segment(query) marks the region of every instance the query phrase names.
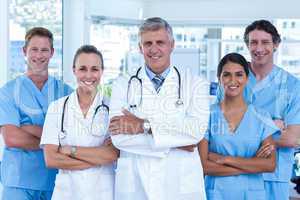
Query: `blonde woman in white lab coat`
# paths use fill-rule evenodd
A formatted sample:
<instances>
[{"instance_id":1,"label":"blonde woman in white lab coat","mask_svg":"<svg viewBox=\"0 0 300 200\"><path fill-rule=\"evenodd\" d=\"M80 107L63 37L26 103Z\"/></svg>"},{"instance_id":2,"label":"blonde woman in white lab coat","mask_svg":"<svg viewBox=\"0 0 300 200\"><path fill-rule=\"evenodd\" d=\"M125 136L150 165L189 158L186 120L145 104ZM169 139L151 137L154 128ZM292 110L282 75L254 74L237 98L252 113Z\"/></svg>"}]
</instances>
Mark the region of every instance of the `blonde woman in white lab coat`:
<instances>
[{"instance_id":1,"label":"blonde woman in white lab coat","mask_svg":"<svg viewBox=\"0 0 300 200\"><path fill-rule=\"evenodd\" d=\"M109 141L107 134L108 112L109 110L102 94L97 89L103 70L103 59L101 54L94 46L88 45L84 45L78 49L74 57L73 64L73 71L77 81L78 87L70 96L62 98L52 103L49 107L46 117L41 140L41 145L44 150L46 165L51 168L58 168L59 172L56 177L55 186L52 198L54 200L70 199L75 200L113 200L114 173L112 167L113 161L117 159L118 152Z\"/></svg>"}]
</instances>

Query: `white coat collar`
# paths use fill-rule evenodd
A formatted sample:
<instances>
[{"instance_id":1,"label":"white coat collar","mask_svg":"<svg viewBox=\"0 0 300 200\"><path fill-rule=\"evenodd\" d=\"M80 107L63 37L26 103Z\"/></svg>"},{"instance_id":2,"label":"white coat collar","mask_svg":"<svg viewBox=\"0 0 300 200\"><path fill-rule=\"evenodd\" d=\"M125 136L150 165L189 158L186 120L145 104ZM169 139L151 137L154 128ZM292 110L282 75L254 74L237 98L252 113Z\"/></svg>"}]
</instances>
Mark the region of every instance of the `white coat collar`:
<instances>
[{"instance_id":1,"label":"white coat collar","mask_svg":"<svg viewBox=\"0 0 300 200\"><path fill-rule=\"evenodd\" d=\"M153 94L157 94L157 93L150 79L147 75L146 73L145 66L143 66L139 73L139 77L142 81L143 85L143 89L144 88L151 91ZM159 94L162 94L165 89L164 89L168 84L176 82L176 87L177 86L178 78L177 74L174 68L175 67L170 67L170 71L167 76L166 76L163 84L160 90Z\"/></svg>"},{"instance_id":2,"label":"white coat collar","mask_svg":"<svg viewBox=\"0 0 300 200\"><path fill-rule=\"evenodd\" d=\"M71 109L72 110L76 111L76 114L81 115L83 116L79 103L77 92L77 90L76 90L70 95L69 100L69 105ZM88 118L92 117L97 107L102 104L103 97L102 93L99 91L97 91L97 93L93 101L91 106L90 107L86 116L86 118Z\"/></svg>"}]
</instances>

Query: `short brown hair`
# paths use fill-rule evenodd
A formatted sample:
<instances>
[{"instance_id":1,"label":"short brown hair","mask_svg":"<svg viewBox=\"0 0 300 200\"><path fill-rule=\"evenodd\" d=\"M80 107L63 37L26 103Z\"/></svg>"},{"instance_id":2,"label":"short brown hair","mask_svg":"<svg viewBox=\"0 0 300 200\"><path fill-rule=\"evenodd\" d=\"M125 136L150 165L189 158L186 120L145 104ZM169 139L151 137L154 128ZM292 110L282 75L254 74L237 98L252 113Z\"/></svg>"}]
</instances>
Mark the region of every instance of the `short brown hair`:
<instances>
[{"instance_id":1,"label":"short brown hair","mask_svg":"<svg viewBox=\"0 0 300 200\"><path fill-rule=\"evenodd\" d=\"M24 47L26 48L27 47L29 42L33 36L47 37L49 40L51 47L52 49L53 47L53 36L52 32L45 28L41 27L35 27L31 29L26 32L25 39L25 43Z\"/></svg>"},{"instance_id":2,"label":"short brown hair","mask_svg":"<svg viewBox=\"0 0 300 200\"><path fill-rule=\"evenodd\" d=\"M74 56L73 61L73 68L75 68L75 64L77 59L79 55L84 53L88 54L92 54L91 53L98 55L96 56L99 56L101 63L101 68L103 71L104 67L103 58L102 54L95 46L91 45L84 45L77 49L77 50Z\"/></svg>"},{"instance_id":3,"label":"short brown hair","mask_svg":"<svg viewBox=\"0 0 300 200\"><path fill-rule=\"evenodd\" d=\"M249 43L249 33L255 30L258 30L263 31L270 34L272 36L272 40L274 44L278 44L281 42L281 38L279 33L278 32L276 28L270 21L264 20L259 20L255 21L246 27L244 34L244 41L246 44L247 46Z\"/></svg>"}]
</instances>

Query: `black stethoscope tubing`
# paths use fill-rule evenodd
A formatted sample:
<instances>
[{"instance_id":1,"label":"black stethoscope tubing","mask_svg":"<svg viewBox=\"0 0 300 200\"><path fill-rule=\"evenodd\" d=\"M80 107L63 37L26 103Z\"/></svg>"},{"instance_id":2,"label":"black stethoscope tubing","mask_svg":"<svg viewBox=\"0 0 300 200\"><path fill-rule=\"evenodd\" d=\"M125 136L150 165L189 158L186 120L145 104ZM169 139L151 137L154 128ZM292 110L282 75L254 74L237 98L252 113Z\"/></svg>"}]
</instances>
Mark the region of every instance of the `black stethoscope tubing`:
<instances>
[{"instance_id":1,"label":"black stethoscope tubing","mask_svg":"<svg viewBox=\"0 0 300 200\"><path fill-rule=\"evenodd\" d=\"M142 102L142 97L143 93L142 86L142 79L138 77L140 70L141 72L142 67L139 67L138 70L137 70L135 75L131 76L128 82L127 95L127 102L129 98L129 96L128 98L130 86L133 79L137 79L139 82L141 86L140 88L141 92L141 99L139 103L140 105ZM183 103L181 99L181 76L178 69L174 66L173 68L174 68L177 74L178 78L178 98L176 104L178 105L182 105ZM130 105L130 108L136 107L136 105Z\"/></svg>"},{"instance_id":2,"label":"black stethoscope tubing","mask_svg":"<svg viewBox=\"0 0 300 200\"><path fill-rule=\"evenodd\" d=\"M65 101L64 101L62 114L61 121L61 132L64 133L66 132L64 128L64 123L65 113L66 105L69 99L69 97L70 96L66 97ZM101 105L99 105L97 106L93 115L93 119L95 117L99 109L102 107L106 109L109 114L109 107L102 101Z\"/></svg>"}]
</instances>

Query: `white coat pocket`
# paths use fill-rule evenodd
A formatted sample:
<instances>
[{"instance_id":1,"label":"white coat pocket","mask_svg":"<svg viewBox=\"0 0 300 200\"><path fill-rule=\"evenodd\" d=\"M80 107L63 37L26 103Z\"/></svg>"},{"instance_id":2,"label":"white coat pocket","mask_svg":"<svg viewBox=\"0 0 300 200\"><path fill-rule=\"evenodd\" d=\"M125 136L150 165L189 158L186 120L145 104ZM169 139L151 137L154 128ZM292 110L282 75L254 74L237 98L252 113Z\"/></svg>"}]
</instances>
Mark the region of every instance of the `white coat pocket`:
<instances>
[{"instance_id":1,"label":"white coat pocket","mask_svg":"<svg viewBox=\"0 0 300 200\"><path fill-rule=\"evenodd\" d=\"M128 158L119 158L117 164L116 174L115 183L115 188L116 192L127 193L131 193L135 192L135 187L136 189L135 182L135 177L132 159Z\"/></svg>"},{"instance_id":2,"label":"white coat pocket","mask_svg":"<svg viewBox=\"0 0 300 200\"><path fill-rule=\"evenodd\" d=\"M203 182L203 178L200 160L199 157L193 157L195 156L191 157L183 158L180 163L179 174L180 172L180 186L179 184L180 189L180 193L183 194L197 193L201 192L202 188L204 187Z\"/></svg>"},{"instance_id":3,"label":"white coat pocket","mask_svg":"<svg viewBox=\"0 0 300 200\"><path fill-rule=\"evenodd\" d=\"M60 170L59 174L56 176L55 185L54 191L52 196L52 200L70 199L72 199L72 182L71 184L70 174L66 173L68 172L63 172L63 170Z\"/></svg>"}]
</instances>

